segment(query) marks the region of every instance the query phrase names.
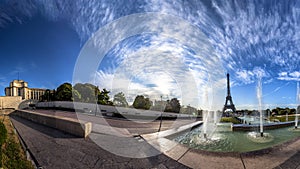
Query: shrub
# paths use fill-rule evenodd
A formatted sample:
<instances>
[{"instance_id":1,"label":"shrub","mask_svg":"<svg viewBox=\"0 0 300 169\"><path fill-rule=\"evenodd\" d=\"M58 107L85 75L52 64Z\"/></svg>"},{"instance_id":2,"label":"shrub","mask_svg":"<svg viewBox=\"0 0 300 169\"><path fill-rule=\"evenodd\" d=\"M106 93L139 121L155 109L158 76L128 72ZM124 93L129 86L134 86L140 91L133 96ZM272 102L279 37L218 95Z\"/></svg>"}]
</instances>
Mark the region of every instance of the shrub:
<instances>
[{"instance_id":1,"label":"shrub","mask_svg":"<svg viewBox=\"0 0 300 169\"><path fill-rule=\"evenodd\" d=\"M0 123L0 145L2 145L5 141L7 137L7 131L3 123Z\"/></svg>"},{"instance_id":2,"label":"shrub","mask_svg":"<svg viewBox=\"0 0 300 169\"><path fill-rule=\"evenodd\" d=\"M0 168L9 169L33 169L33 167L30 161L26 161L28 160L23 156L23 153L20 144L16 142L13 138L7 138L7 131L4 124L2 123L0 123Z\"/></svg>"},{"instance_id":3,"label":"shrub","mask_svg":"<svg viewBox=\"0 0 300 169\"><path fill-rule=\"evenodd\" d=\"M4 167L3 166L2 161L2 153L3 155L2 150L2 146L5 141L7 137L7 131L3 123L0 123L0 168Z\"/></svg>"},{"instance_id":4,"label":"shrub","mask_svg":"<svg viewBox=\"0 0 300 169\"><path fill-rule=\"evenodd\" d=\"M232 117L222 117L220 122L228 123L239 124L241 123L236 119Z\"/></svg>"},{"instance_id":5,"label":"shrub","mask_svg":"<svg viewBox=\"0 0 300 169\"><path fill-rule=\"evenodd\" d=\"M4 162L3 164L4 168L8 168L8 169L12 168L25 169L29 169L33 168L30 161L26 160L26 158L22 157L22 153L21 149L20 144L16 143L13 139L8 139L4 146L3 153L4 158Z\"/></svg>"}]
</instances>

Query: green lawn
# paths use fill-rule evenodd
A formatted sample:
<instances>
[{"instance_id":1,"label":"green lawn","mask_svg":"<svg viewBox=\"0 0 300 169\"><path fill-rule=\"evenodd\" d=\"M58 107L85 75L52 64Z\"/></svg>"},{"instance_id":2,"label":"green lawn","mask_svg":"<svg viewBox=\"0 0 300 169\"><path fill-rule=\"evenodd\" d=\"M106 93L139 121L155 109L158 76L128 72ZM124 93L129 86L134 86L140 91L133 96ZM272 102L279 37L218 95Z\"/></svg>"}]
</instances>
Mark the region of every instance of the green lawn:
<instances>
[{"instance_id":1,"label":"green lawn","mask_svg":"<svg viewBox=\"0 0 300 169\"><path fill-rule=\"evenodd\" d=\"M0 169L32 169L34 168L31 163L32 162L28 161L22 148L15 133L13 132L13 128L11 127L9 117L5 117L4 121L2 116L2 118L0 123Z\"/></svg>"}]
</instances>

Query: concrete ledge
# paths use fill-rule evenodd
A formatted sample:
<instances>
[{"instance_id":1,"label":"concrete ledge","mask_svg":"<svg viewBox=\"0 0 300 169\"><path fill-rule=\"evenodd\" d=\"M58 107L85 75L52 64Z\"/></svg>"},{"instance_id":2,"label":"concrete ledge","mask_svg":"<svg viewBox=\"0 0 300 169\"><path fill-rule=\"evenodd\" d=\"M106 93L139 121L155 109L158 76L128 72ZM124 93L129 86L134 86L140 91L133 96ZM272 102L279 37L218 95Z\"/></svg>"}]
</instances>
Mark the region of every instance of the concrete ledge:
<instances>
[{"instance_id":1,"label":"concrete ledge","mask_svg":"<svg viewBox=\"0 0 300 169\"><path fill-rule=\"evenodd\" d=\"M189 150L191 149L174 141L164 138L187 130L191 129L200 125L203 124L203 121L196 121L196 122L175 128L174 128L167 130L153 133L149 134L144 134L140 136L144 139L151 145L156 149L163 153L169 157L177 161Z\"/></svg>"},{"instance_id":2,"label":"concrete ledge","mask_svg":"<svg viewBox=\"0 0 300 169\"><path fill-rule=\"evenodd\" d=\"M174 128L167 130L153 133L140 135L145 139L148 140L158 139L159 138L167 137L174 134L182 132L186 130L188 130L198 126L204 123L202 122L204 121L196 121L196 122L182 126L175 128Z\"/></svg>"},{"instance_id":3,"label":"concrete ledge","mask_svg":"<svg viewBox=\"0 0 300 169\"><path fill-rule=\"evenodd\" d=\"M251 131L255 130L255 129L260 127L260 125L258 124L254 124L250 125L246 124L232 124L231 128L233 132L234 131ZM276 123L264 124L263 127L265 130L269 130L281 128L290 126L294 126L295 124L294 120L289 122L280 122Z\"/></svg>"},{"instance_id":4,"label":"concrete ledge","mask_svg":"<svg viewBox=\"0 0 300 169\"><path fill-rule=\"evenodd\" d=\"M85 138L91 133L92 129L92 124L89 122L82 123L77 120L68 118L60 117L49 115L47 115L35 112L22 110L17 110L12 113L12 114L37 123L50 127L60 130L79 137L83 137Z\"/></svg>"}]
</instances>

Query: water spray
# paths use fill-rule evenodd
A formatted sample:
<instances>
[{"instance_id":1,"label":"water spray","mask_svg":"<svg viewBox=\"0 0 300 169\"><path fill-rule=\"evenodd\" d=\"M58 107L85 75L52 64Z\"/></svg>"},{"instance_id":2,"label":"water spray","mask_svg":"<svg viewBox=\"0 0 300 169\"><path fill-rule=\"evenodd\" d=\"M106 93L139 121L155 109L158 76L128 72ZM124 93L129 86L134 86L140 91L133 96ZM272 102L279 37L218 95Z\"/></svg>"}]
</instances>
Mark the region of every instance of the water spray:
<instances>
[{"instance_id":1,"label":"water spray","mask_svg":"<svg viewBox=\"0 0 300 169\"><path fill-rule=\"evenodd\" d=\"M217 122L217 111L214 111L214 123L216 126Z\"/></svg>"},{"instance_id":2,"label":"water spray","mask_svg":"<svg viewBox=\"0 0 300 169\"><path fill-rule=\"evenodd\" d=\"M259 107L258 107L260 115L260 134L262 138L263 136L263 121L262 106L262 80L260 76L258 79L257 89L256 87L257 91L257 95Z\"/></svg>"},{"instance_id":3,"label":"water spray","mask_svg":"<svg viewBox=\"0 0 300 169\"><path fill-rule=\"evenodd\" d=\"M208 113L205 109L205 111L203 111L203 136L206 140L207 138L207 121L208 117L207 119L208 115Z\"/></svg>"},{"instance_id":4,"label":"water spray","mask_svg":"<svg viewBox=\"0 0 300 169\"><path fill-rule=\"evenodd\" d=\"M295 129L299 128L298 127L298 114L300 110L299 111L300 107L299 105L296 110L295 119ZM298 105L300 101L300 95L299 82L297 82L297 92L296 99Z\"/></svg>"}]
</instances>

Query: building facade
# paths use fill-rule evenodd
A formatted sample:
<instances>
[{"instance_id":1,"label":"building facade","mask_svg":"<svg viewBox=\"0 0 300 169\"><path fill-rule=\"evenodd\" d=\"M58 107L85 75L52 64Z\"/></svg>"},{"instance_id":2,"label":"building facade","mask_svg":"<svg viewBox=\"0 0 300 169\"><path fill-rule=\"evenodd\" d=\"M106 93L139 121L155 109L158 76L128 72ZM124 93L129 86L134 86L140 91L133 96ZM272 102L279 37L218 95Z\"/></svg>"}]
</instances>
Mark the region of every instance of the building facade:
<instances>
[{"instance_id":1,"label":"building facade","mask_svg":"<svg viewBox=\"0 0 300 169\"><path fill-rule=\"evenodd\" d=\"M22 80L13 80L8 87L5 88L5 95L8 96L22 96L20 97L24 100L30 99L35 100L40 100L41 98L45 93L46 89L34 88L28 88L28 83Z\"/></svg>"}]
</instances>

